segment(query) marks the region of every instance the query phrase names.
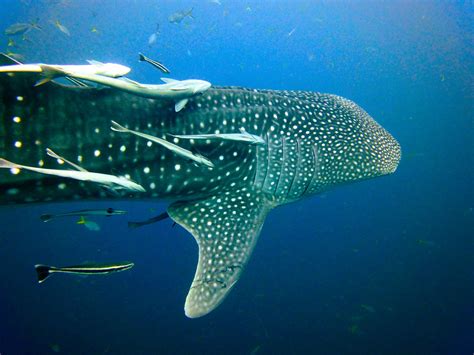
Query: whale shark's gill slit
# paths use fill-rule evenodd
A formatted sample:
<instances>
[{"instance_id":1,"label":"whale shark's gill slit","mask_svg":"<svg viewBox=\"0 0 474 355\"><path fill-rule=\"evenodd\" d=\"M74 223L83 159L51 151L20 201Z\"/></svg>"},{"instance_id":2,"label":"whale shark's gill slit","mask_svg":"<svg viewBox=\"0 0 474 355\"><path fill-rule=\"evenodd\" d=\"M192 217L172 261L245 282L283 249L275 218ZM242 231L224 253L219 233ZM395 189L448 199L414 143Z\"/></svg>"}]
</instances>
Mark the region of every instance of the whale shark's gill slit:
<instances>
[{"instance_id":1,"label":"whale shark's gill slit","mask_svg":"<svg viewBox=\"0 0 474 355\"><path fill-rule=\"evenodd\" d=\"M274 192L276 192L277 191L283 174L284 164L281 164L279 173L278 174L278 178L275 185L275 189ZM281 140L282 158L283 162L286 157L285 152L286 147L285 142L285 137L282 137Z\"/></svg>"},{"instance_id":2,"label":"whale shark's gill slit","mask_svg":"<svg viewBox=\"0 0 474 355\"><path fill-rule=\"evenodd\" d=\"M294 186L295 181L298 182L298 176L300 168L302 156L301 153L301 141L299 137L296 137L296 152L297 160L295 166L294 174L290 184L289 187L287 194L289 196L291 196L292 192L293 184ZM296 184L296 188L297 190L297 186Z\"/></svg>"},{"instance_id":3,"label":"whale shark's gill slit","mask_svg":"<svg viewBox=\"0 0 474 355\"><path fill-rule=\"evenodd\" d=\"M298 169L299 157L298 139L296 139L296 153L297 155L296 160L297 160L295 164L294 165L294 169L292 177L288 186L288 189L286 195L289 196L291 195L291 191L294 181L295 181ZM291 175L291 170L290 172L290 177Z\"/></svg>"},{"instance_id":4,"label":"whale shark's gill slit","mask_svg":"<svg viewBox=\"0 0 474 355\"><path fill-rule=\"evenodd\" d=\"M311 178L308 179L308 182L305 187L302 193L303 197L308 191L314 180L317 173L318 168L317 151L317 146L315 145L310 147L311 153L312 162L311 165L312 169L312 173Z\"/></svg>"},{"instance_id":5,"label":"whale shark's gill slit","mask_svg":"<svg viewBox=\"0 0 474 355\"><path fill-rule=\"evenodd\" d=\"M262 181L262 187L265 186L266 181L269 171L271 167L271 152L270 148L271 144L271 138L269 138L269 134L267 132L266 136L268 143L266 146L266 160L267 160L266 164L266 168L265 175Z\"/></svg>"}]
</instances>

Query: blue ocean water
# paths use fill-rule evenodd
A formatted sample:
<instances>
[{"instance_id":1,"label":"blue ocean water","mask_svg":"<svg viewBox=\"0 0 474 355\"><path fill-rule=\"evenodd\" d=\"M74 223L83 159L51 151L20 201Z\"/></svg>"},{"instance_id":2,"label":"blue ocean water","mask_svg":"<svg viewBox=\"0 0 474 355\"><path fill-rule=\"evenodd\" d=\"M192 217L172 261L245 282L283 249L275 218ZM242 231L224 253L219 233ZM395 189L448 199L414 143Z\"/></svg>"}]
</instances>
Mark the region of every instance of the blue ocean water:
<instances>
[{"instance_id":1,"label":"blue ocean water","mask_svg":"<svg viewBox=\"0 0 474 355\"><path fill-rule=\"evenodd\" d=\"M237 85L254 88L308 90L338 94L357 102L401 143L403 156L396 174L345 186L270 212L255 250L243 276L222 305L202 319L187 319L183 312L184 300L195 271L198 247L189 233L168 221L134 230L127 229L127 221L145 219L165 210L167 204L136 201L42 205L1 208L0 255L0 354L303 354L470 354L474 351L473 264L474 197L473 84L473 7L469 2L263 1L52 0L4 1L0 15L1 30L16 22L38 21L44 30L27 33L28 41L15 36L15 46L8 46L8 36L0 35L0 49L24 55L24 61L79 65L88 59L121 63L133 68L130 78L146 83L158 82L161 75L157 70L136 60L138 51L164 62L177 79L200 78L218 85ZM132 270L103 277L55 276L38 286L33 264L61 265L130 260L136 263ZM130 211L126 217L96 218L102 230L93 233L69 218L44 224L38 217L41 213L110 206ZM168 22L168 15L193 7L193 17L176 24ZM71 31L68 37L53 25L57 19ZM159 24L157 43L147 43Z\"/></svg>"}]
</instances>

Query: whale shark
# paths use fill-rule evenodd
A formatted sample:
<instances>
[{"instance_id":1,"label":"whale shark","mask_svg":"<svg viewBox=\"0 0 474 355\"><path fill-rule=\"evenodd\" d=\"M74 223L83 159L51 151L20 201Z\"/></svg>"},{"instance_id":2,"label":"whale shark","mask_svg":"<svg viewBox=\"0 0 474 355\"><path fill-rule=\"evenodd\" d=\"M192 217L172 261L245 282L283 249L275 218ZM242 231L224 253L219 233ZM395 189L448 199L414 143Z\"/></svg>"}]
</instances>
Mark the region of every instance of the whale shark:
<instances>
[{"instance_id":1,"label":"whale shark","mask_svg":"<svg viewBox=\"0 0 474 355\"><path fill-rule=\"evenodd\" d=\"M186 316L192 318L204 316L219 306L239 279L253 251L268 213L274 208L318 194L338 186L394 173L401 159L401 148L396 139L354 102L339 96L314 92L265 90L236 87L212 87L202 94L190 97L186 109L176 113L172 102L140 97L111 88L92 88L68 87L52 83L35 88L36 77L33 73L0 74L0 157L17 163L40 168L58 164L47 157L46 148L54 150L89 171L123 176L142 186L145 191L120 190L113 194L91 182L68 179L17 169L0 169L0 205L9 205L66 201L132 199L168 201L167 213L172 220L187 230L197 241L199 252L197 267L184 306ZM128 129L158 137L209 159L215 165L212 169L202 164L196 164L160 145L132 134L123 134L110 129L112 118ZM241 129L263 140L265 144L251 144L237 140L183 139L178 136L232 134Z\"/></svg>"}]
</instances>

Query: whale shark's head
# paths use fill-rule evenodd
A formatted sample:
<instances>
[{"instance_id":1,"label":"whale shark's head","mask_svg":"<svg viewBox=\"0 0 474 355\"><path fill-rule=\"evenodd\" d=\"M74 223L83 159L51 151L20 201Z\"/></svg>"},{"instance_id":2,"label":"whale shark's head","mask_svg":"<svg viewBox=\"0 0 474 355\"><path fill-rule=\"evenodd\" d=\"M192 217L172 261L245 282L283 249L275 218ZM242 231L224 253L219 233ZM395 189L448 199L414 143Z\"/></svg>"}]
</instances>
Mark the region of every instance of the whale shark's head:
<instances>
[{"instance_id":1,"label":"whale shark's head","mask_svg":"<svg viewBox=\"0 0 474 355\"><path fill-rule=\"evenodd\" d=\"M335 128L334 131L327 132L328 136L327 143L333 141L331 145L332 151L324 163L328 165L327 172L332 171L332 183L344 183L367 179L379 176L390 174L396 171L401 157L401 149L399 144L392 135L388 132L374 120L362 109L352 101L338 97L339 107L342 109L340 113L343 117L344 112L351 113L352 117L349 115L341 121L341 127ZM337 131L340 129L345 130L350 139L338 141L339 135ZM353 117L357 117L357 123L355 123Z\"/></svg>"}]
</instances>

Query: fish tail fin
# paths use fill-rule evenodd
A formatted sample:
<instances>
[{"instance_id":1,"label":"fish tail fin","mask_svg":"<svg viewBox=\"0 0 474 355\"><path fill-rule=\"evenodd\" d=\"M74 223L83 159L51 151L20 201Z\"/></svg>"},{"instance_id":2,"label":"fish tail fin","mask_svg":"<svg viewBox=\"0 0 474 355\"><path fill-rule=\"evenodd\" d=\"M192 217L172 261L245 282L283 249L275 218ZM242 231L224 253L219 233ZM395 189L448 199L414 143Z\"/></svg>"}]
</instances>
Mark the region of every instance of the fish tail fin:
<instances>
[{"instance_id":1,"label":"fish tail fin","mask_svg":"<svg viewBox=\"0 0 474 355\"><path fill-rule=\"evenodd\" d=\"M40 67L42 71L42 74L43 78L36 82L34 86L39 86L44 84L58 77L65 76L66 74L64 71L56 67L44 64L40 64Z\"/></svg>"},{"instance_id":2,"label":"fish tail fin","mask_svg":"<svg viewBox=\"0 0 474 355\"><path fill-rule=\"evenodd\" d=\"M193 19L194 19L193 12L194 7L191 7L191 8L188 13L188 16Z\"/></svg>"},{"instance_id":3,"label":"fish tail fin","mask_svg":"<svg viewBox=\"0 0 474 355\"><path fill-rule=\"evenodd\" d=\"M34 266L35 267L37 274L38 283L42 283L45 280L50 276L50 273L51 267L49 266L38 264Z\"/></svg>"},{"instance_id":4,"label":"fish tail fin","mask_svg":"<svg viewBox=\"0 0 474 355\"><path fill-rule=\"evenodd\" d=\"M146 61L146 60L145 56L141 53L139 53L139 61Z\"/></svg>"},{"instance_id":5,"label":"fish tail fin","mask_svg":"<svg viewBox=\"0 0 474 355\"><path fill-rule=\"evenodd\" d=\"M41 26L38 24L39 20L38 17L36 20L31 22L30 24L31 28L41 31L43 30Z\"/></svg>"},{"instance_id":6,"label":"fish tail fin","mask_svg":"<svg viewBox=\"0 0 474 355\"><path fill-rule=\"evenodd\" d=\"M63 160L60 156L49 148L46 148L47 155L51 157L56 159L60 159Z\"/></svg>"},{"instance_id":7,"label":"fish tail fin","mask_svg":"<svg viewBox=\"0 0 474 355\"><path fill-rule=\"evenodd\" d=\"M84 225L86 223L86 219L82 216L80 218L76 223L80 225Z\"/></svg>"},{"instance_id":8,"label":"fish tail fin","mask_svg":"<svg viewBox=\"0 0 474 355\"><path fill-rule=\"evenodd\" d=\"M116 122L112 120L111 123L112 123L111 130L118 132L129 132L129 129L126 128L122 126Z\"/></svg>"},{"instance_id":9,"label":"fish tail fin","mask_svg":"<svg viewBox=\"0 0 474 355\"><path fill-rule=\"evenodd\" d=\"M16 164L9 161L5 159L1 158L0 159L0 168L16 168L17 166Z\"/></svg>"},{"instance_id":10,"label":"fish tail fin","mask_svg":"<svg viewBox=\"0 0 474 355\"><path fill-rule=\"evenodd\" d=\"M53 217L53 215L51 214L42 214L40 217L40 219L44 222L49 222Z\"/></svg>"}]
</instances>

